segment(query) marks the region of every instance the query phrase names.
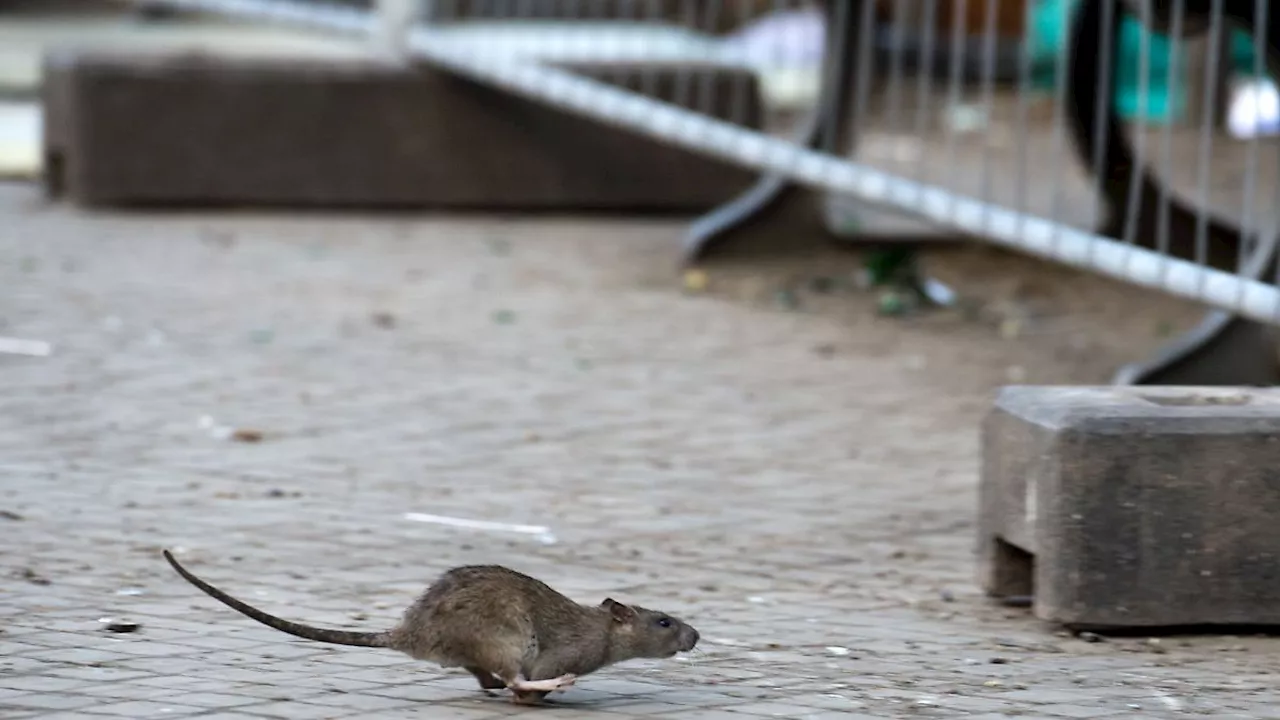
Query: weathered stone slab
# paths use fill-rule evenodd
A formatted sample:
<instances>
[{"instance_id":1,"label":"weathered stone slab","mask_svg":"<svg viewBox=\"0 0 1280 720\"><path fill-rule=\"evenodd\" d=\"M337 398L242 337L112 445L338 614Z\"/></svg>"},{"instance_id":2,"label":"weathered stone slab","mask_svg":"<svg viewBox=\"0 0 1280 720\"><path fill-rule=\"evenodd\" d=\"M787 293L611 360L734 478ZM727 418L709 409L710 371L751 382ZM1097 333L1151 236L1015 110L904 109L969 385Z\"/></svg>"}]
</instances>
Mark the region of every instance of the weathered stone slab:
<instances>
[{"instance_id":1,"label":"weathered stone slab","mask_svg":"<svg viewBox=\"0 0 1280 720\"><path fill-rule=\"evenodd\" d=\"M1171 387L1010 387L1002 390L983 426L979 532L980 583L994 597L1034 594L1033 611L1042 619L1073 626L1134 628L1197 625L1280 625L1280 390Z\"/></svg>"},{"instance_id":2,"label":"weathered stone slab","mask_svg":"<svg viewBox=\"0 0 1280 720\"><path fill-rule=\"evenodd\" d=\"M46 159L48 192L93 205L264 205L279 206L699 212L726 200L749 186L755 175L731 165L425 68L405 69L373 61L212 57L191 54L78 51L53 53L46 57ZM589 76L699 108L722 119L740 119L751 128L761 125L757 83L752 73L707 66L596 65L572 68Z\"/></svg>"}]
</instances>

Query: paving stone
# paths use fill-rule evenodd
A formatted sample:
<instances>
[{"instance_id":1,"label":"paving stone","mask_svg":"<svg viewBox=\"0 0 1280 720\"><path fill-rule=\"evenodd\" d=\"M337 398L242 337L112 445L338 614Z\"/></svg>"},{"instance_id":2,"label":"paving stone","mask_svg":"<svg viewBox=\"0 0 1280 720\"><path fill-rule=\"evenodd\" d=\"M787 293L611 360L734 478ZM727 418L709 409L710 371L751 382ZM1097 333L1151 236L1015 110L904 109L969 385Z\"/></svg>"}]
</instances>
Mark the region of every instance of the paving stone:
<instances>
[{"instance_id":1,"label":"paving stone","mask_svg":"<svg viewBox=\"0 0 1280 720\"><path fill-rule=\"evenodd\" d=\"M448 687L433 683L424 684L390 685L378 685L366 684L362 693L389 699L419 702L430 702L446 700L464 699L475 697L480 691L475 687L463 689L455 687Z\"/></svg>"},{"instance_id":2,"label":"paving stone","mask_svg":"<svg viewBox=\"0 0 1280 720\"><path fill-rule=\"evenodd\" d=\"M402 700L391 703L375 698L366 698L367 704L363 710L357 710L349 707L333 706L291 701L281 701L252 706L251 710L257 717L282 718L290 720L315 720L348 717L378 711L383 711L407 706Z\"/></svg>"},{"instance_id":3,"label":"paving stone","mask_svg":"<svg viewBox=\"0 0 1280 720\"><path fill-rule=\"evenodd\" d=\"M83 708L89 708L101 703L100 699L89 696L66 694L54 694L46 691L42 693L31 693L8 700L0 704L30 711L69 710Z\"/></svg>"},{"instance_id":4,"label":"paving stone","mask_svg":"<svg viewBox=\"0 0 1280 720\"><path fill-rule=\"evenodd\" d=\"M444 707L434 707L430 709L442 713L447 713L448 717L460 720L494 720L498 718L517 716L508 710L496 710L485 708L478 708L460 707L456 705L451 705ZM415 720L422 717L428 710L418 706L378 711L378 717L390 720ZM574 717L580 717L584 720L616 720L617 715L611 718L606 714L586 712L580 715L575 713Z\"/></svg>"},{"instance_id":5,"label":"paving stone","mask_svg":"<svg viewBox=\"0 0 1280 720\"><path fill-rule=\"evenodd\" d=\"M723 709L687 709L670 717L687 718L690 720L743 720L749 716Z\"/></svg>"},{"instance_id":6,"label":"paving stone","mask_svg":"<svg viewBox=\"0 0 1280 720\"><path fill-rule=\"evenodd\" d=\"M1280 596L1280 573L1275 573L1280 526L1271 520L1280 512L1280 497L1272 493L1274 469L1280 462L1280 393L1269 390L1205 388L1097 388L1013 387L1002 391L984 429L980 538L982 585L992 595L1034 594L1037 617L1078 627L1160 627L1210 625L1273 625L1280 622L1280 608L1266 598Z\"/></svg>"},{"instance_id":7,"label":"paving stone","mask_svg":"<svg viewBox=\"0 0 1280 720\"><path fill-rule=\"evenodd\" d=\"M1090 718L1128 716L1126 711L1076 705L1050 705L1038 707L1038 711L1054 717L1075 718Z\"/></svg>"},{"instance_id":8,"label":"paving stone","mask_svg":"<svg viewBox=\"0 0 1280 720\"><path fill-rule=\"evenodd\" d=\"M174 697L177 693L172 689L167 689L137 682L125 684L108 684L86 688L80 691L82 695L99 703L106 702L132 700L156 700L163 701Z\"/></svg>"},{"instance_id":9,"label":"paving stone","mask_svg":"<svg viewBox=\"0 0 1280 720\"><path fill-rule=\"evenodd\" d=\"M0 186L0 278L4 334L51 339L57 350L46 359L0 357L0 507L27 519L0 522L0 639L0 704L35 699L46 718L164 717L238 720L297 717L592 720L673 719L972 717L1173 717L1154 690L1183 701L1185 716L1263 718L1276 714L1280 644L1269 638L1208 636L1164 640L1166 653L1142 652L1143 639L1090 643L1058 636L1024 612L988 607L972 583L972 502L980 459L973 434L990 389L904 367L902 352L955 360L963 332L934 334L914 325L832 319L683 294L670 272L681 223L416 217L83 213L38 201L39 189ZM589 676L551 707L529 710L478 692L471 677L387 653L323 646L283 636L221 607L177 578L158 555L172 547L202 575L289 618L372 626L391 621L438 571L461 562L504 562L523 568L591 603L616 592L643 604L677 607L704 633L705 645L685 659L632 663ZM554 527L558 542L405 521L407 510ZM262 443L238 444L213 435L202 418L270 431ZM100 635L96 618L127 611L144 629L128 640ZM12 567L49 572L52 585L5 582ZM818 359L807 348L838 340L848 356ZM369 321L378 310L396 315L393 329ZM125 653L153 641L165 655ZM123 587L145 587L145 596L116 596ZM516 313L511 324L493 321L501 308ZM302 494L267 498L272 487ZM63 710L67 697L88 703Z\"/></svg>"},{"instance_id":10,"label":"paving stone","mask_svg":"<svg viewBox=\"0 0 1280 720\"><path fill-rule=\"evenodd\" d=\"M25 693L38 692L65 692L90 685L85 680L41 675L16 674L8 677L0 675L0 687Z\"/></svg>"},{"instance_id":11,"label":"paving stone","mask_svg":"<svg viewBox=\"0 0 1280 720\"><path fill-rule=\"evenodd\" d=\"M12 714L3 715L6 719L11 718L38 718L41 720L79 720L87 717L98 718L103 718L108 716L99 715L84 709L72 711L55 711L51 712L41 711L28 712L17 710L12 711ZM0 709L4 709L7 714L11 711L7 708L0 706Z\"/></svg>"},{"instance_id":12,"label":"paving stone","mask_svg":"<svg viewBox=\"0 0 1280 720\"><path fill-rule=\"evenodd\" d=\"M91 709L95 714L107 716L130 718L159 718L180 717L184 715L190 715L200 712L198 708L174 702L167 699L162 701L146 700L136 700L118 703L100 704Z\"/></svg>"},{"instance_id":13,"label":"paving stone","mask_svg":"<svg viewBox=\"0 0 1280 720\"><path fill-rule=\"evenodd\" d=\"M398 687L400 686L389 686L384 683L379 683L344 679L325 674L311 677L297 678L291 680L291 685L301 690L312 690L324 692L345 692L368 691ZM415 683L412 687L418 688L427 687L429 684Z\"/></svg>"},{"instance_id":14,"label":"paving stone","mask_svg":"<svg viewBox=\"0 0 1280 720\"><path fill-rule=\"evenodd\" d=\"M426 69L402 69L373 62L235 57L69 50L52 53L45 65L46 183L50 194L94 205L150 205L429 208L512 210L702 211L731 197L753 183L754 175L729 164ZM706 112L727 119L760 126L756 78L748 71L712 67L613 65L572 66L587 76L690 106L707 92ZM700 92L678 93L686 80Z\"/></svg>"}]
</instances>

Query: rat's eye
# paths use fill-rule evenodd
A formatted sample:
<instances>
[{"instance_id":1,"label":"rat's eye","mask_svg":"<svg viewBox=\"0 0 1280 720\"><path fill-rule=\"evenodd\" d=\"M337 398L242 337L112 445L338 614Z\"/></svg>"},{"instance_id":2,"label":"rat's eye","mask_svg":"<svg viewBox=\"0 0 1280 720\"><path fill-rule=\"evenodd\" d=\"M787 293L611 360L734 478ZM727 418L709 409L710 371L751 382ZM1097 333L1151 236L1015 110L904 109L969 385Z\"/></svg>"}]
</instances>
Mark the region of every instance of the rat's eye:
<instances>
[{"instance_id":1,"label":"rat's eye","mask_svg":"<svg viewBox=\"0 0 1280 720\"><path fill-rule=\"evenodd\" d=\"M672 622L670 618L664 618L666 617L658 619L657 624L661 627L665 628L669 628L672 626Z\"/></svg>"}]
</instances>

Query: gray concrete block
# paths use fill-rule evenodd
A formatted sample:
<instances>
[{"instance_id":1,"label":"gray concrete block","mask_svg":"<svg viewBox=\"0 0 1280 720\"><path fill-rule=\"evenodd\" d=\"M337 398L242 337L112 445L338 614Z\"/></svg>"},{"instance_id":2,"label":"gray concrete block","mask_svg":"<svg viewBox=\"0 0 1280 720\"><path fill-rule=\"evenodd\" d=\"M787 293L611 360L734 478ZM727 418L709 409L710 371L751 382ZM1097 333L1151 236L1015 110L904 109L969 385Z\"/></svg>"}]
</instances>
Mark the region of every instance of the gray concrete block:
<instances>
[{"instance_id":1,"label":"gray concrete block","mask_svg":"<svg viewBox=\"0 0 1280 720\"><path fill-rule=\"evenodd\" d=\"M50 53L46 58L46 188L90 205L242 205L509 210L700 212L731 197L751 184L755 175L732 165L425 68L403 69L373 61L361 62L78 51ZM591 77L706 110L711 115L759 128L761 112L757 82L751 73L704 66L594 65L573 68Z\"/></svg>"},{"instance_id":2,"label":"gray concrete block","mask_svg":"<svg viewBox=\"0 0 1280 720\"><path fill-rule=\"evenodd\" d=\"M1010 387L1002 390L983 426L979 530L980 583L993 596L1034 594L1033 611L1042 619L1077 627L1147 628L1198 625L1280 625L1280 390L1173 387Z\"/></svg>"}]
</instances>

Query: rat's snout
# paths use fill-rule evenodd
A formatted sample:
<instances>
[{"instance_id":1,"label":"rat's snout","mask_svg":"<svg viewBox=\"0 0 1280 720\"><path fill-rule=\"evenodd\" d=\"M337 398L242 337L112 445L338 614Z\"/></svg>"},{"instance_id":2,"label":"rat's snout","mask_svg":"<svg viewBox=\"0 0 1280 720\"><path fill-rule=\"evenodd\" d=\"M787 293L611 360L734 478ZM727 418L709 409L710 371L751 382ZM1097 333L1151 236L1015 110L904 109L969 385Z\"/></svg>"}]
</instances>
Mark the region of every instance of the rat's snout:
<instances>
[{"instance_id":1,"label":"rat's snout","mask_svg":"<svg viewBox=\"0 0 1280 720\"><path fill-rule=\"evenodd\" d=\"M684 652L692 651L700 639L698 631L689 626L686 632L682 634L680 650Z\"/></svg>"}]
</instances>

